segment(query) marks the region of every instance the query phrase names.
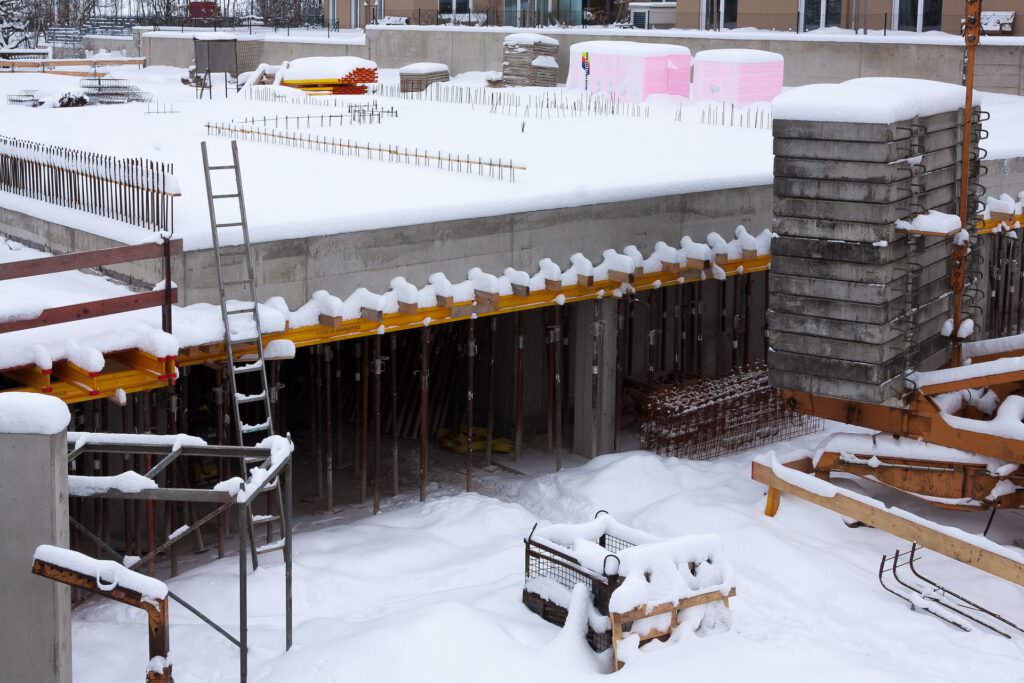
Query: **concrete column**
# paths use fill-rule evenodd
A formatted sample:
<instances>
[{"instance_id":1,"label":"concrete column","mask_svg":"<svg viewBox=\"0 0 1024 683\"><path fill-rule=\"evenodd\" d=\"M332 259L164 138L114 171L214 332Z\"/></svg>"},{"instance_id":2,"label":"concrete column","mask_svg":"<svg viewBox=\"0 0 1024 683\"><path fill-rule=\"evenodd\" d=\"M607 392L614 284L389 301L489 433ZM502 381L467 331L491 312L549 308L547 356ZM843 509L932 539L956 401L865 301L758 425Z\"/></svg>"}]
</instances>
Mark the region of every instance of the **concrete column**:
<instances>
[{"instance_id":1,"label":"concrete column","mask_svg":"<svg viewBox=\"0 0 1024 683\"><path fill-rule=\"evenodd\" d=\"M617 300L611 296L600 300L574 304L574 324L571 331L570 347L574 357L572 382L574 402L573 439L573 452L591 458L611 451L613 446L615 403L617 342Z\"/></svg>"},{"instance_id":2,"label":"concrete column","mask_svg":"<svg viewBox=\"0 0 1024 683\"><path fill-rule=\"evenodd\" d=\"M56 433L37 433L53 431L62 413L69 416L66 406L58 399L39 394L0 394L0 578L0 613L8 627L0 641L0 680L40 683L71 683L70 587L31 574L34 550L40 543L65 547L69 545L66 420ZM45 419L57 414L58 420Z\"/></svg>"}]
</instances>

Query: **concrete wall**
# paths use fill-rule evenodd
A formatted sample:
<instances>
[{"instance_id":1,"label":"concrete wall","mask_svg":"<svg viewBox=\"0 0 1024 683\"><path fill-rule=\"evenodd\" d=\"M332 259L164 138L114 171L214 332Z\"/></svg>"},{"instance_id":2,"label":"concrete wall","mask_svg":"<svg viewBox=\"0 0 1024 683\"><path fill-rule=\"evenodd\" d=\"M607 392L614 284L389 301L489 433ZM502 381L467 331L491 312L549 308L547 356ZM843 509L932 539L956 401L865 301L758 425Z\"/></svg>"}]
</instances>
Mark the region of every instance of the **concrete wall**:
<instances>
[{"instance_id":1,"label":"concrete wall","mask_svg":"<svg viewBox=\"0 0 1024 683\"><path fill-rule=\"evenodd\" d=\"M0 641L0 681L42 683L71 683L70 587L31 574L33 552L39 544L49 544L65 547L69 545L66 434L62 432L55 435L0 434L0 590L0 614L6 627Z\"/></svg>"},{"instance_id":2,"label":"concrete wall","mask_svg":"<svg viewBox=\"0 0 1024 683\"><path fill-rule=\"evenodd\" d=\"M548 32L560 41L559 78L564 81L569 67L569 52L571 44L588 40L626 40L685 45L693 52L724 47L768 50L782 54L786 60L785 86L795 86L821 82L837 82L863 76L900 76L960 83L962 46L919 43L841 42L753 38L749 40L722 37L710 31L697 37L631 32L599 33L582 29L576 32ZM366 31L366 45L348 45L331 42L274 41L272 35L264 42L264 62L273 63L304 56L354 55L375 60L382 68L395 68L415 62L428 61L448 64L453 73L502 69L502 45L504 36L515 31L430 29L422 27L383 29L371 26ZM977 54L976 85L978 89L1010 94L1024 95L1024 46L991 44L979 47ZM140 51L152 65L188 66L193 58L194 49L189 34L162 33L141 35Z\"/></svg>"}]
</instances>

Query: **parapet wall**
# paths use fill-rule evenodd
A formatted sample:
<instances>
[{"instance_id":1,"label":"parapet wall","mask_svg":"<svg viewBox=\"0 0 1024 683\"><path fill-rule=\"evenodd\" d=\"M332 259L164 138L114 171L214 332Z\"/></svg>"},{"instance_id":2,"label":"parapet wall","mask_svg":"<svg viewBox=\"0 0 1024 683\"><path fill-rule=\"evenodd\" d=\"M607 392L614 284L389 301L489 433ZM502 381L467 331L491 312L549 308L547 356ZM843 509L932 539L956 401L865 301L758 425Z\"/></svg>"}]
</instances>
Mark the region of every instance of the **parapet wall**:
<instances>
[{"instance_id":1,"label":"parapet wall","mask_svg":"<svg viewBox=\"0 0 1024 683\"><path fill-rule=\"evenodd\" d=\"M796 86L819 82L838 82L864 76L897 76L960 83L962 51L954 36L942 41L915 40L884 42L865 40L817 40L810 37L797 38L781 31L778 38L766 37L763 31L748 39L708 32L686 31L616 31L605 29L535 30L559 40L559 79L564 82L570 63L569 52L571 44L589 40L627 40L684 45L694 52L722 47L759 49L780 53L786 58L785 86ZM275 39L273 35L265 37L264 58L268 63L315 55L352 55L372 59L384 68L395 68L415 62L439 62L449 65L452 74L470 71L501 71L503 38L517 29L506 28L474 29L439 27L368 26L364 46L336 42L304 42L295 38ZM976 89L1018 95L1024 94L1024 41L1017 39L992 39L977 50ZM193 50L190 34L141 34L140 51L152 65L189 66Z\"/></svg>"}]
</instances>

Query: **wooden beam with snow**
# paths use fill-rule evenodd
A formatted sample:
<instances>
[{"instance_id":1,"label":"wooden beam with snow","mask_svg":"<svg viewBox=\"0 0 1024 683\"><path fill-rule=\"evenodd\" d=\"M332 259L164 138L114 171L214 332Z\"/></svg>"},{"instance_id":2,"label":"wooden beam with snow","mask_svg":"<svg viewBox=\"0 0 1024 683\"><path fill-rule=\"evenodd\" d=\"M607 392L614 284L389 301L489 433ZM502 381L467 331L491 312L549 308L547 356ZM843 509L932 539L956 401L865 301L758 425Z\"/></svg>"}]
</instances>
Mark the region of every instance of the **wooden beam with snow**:
<instances>
[{"instance_id":1,"label":"wooden beam with snow","mask_svg":"<svg viewBox=\"0 0 1024 683\"><path fill-rule=\"evenodd\" d=\"M954 534L945 532L943 527L911 513L895 508L887 508L877 501L867 502L862 497L794 469L784 478L775 473L771 466L755 461L752 465L752 479L769 487L769 502L780 493L792 495L934 551L1024 587L1024 564L983 545L996 545L984 537L977 536L977 544L964 537L970 534ZM766 513L772 516L774 511L767 508Z\"/></svg>"},{"instance_id":2,"label":"wooden beam with snow","mask_svg":"<svg viewBox=\"0 0 1024 683\"><path fill-rule=\"evenodd\" d=\"M165 257L165 246L161 243L148 243L57 255L0 264L0 280L4 280L70 271L141 260L161 258ZM183 251L181 239L170 240L169 247L171 255L180 255Z\"/></svg>"}]
</instances>

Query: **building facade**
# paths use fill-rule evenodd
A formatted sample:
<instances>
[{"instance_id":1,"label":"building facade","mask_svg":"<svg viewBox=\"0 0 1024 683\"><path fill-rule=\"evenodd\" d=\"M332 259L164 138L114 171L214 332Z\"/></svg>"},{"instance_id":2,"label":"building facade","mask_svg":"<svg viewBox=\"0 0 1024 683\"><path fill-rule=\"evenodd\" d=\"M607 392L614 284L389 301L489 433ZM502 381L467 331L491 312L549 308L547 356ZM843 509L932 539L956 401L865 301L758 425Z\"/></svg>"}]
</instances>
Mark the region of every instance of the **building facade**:
<instances>
[{"instance_id":1,"label":"building facade","mask_svg":"<svg viewBox=\"0 0 1024 683\"><path fill-rule=\"evenodd\" d=\"M703 28L709 30L750 27L790 31L809 31L833 27L850 29L895 30L918 32L933 31L959 33L964 6L963 0L677 0L677 28ZM1024 35L1024 0L986 0L984 7L985 20L990 34L1007 35Z\"/></svg>"}]
</instances>

